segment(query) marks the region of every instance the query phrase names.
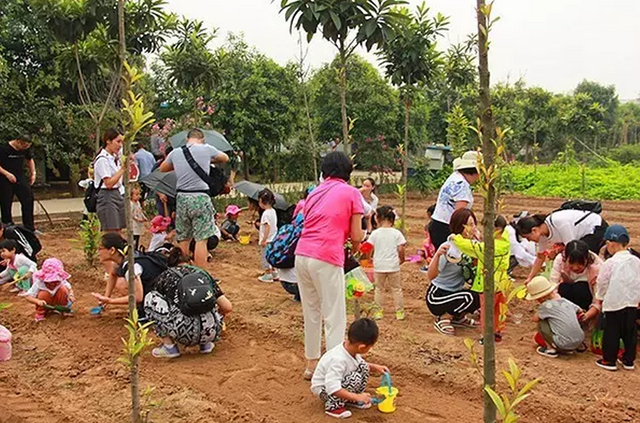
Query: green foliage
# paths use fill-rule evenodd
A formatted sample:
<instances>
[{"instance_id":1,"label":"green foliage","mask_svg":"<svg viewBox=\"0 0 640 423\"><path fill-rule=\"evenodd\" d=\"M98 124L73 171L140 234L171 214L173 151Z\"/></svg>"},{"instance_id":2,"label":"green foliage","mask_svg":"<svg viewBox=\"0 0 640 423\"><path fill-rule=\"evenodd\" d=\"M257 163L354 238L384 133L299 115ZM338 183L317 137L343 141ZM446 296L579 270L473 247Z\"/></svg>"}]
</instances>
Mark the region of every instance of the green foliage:
<instances>
[{"instance_id":1,"label":"green foliage","mask_svg":"<svg viewBox=\"0 0 640 423\"><path fill-rule=\"evenodd\" d=\"M470 123L466 116L462 107L457 103L447 115L446 119L447 125L447 143L452 149L452 153L454 157L459 157L466 151L472 148L470 144Z\"/></svg>"},{"instance_id":2,"label":"green foliage","mask_svg":"<svg viewBox=\"0 0 640 423\"><path fill-rule=\"evenodd\" d=\"M140 323L137 309L134 308L131 316L125 319L126 322L125 327L128 333L128 339L122 338L123 345L122 354L117 361L130 368L134 365L134 359L140 356L144 351L147 348L153 344L153 340L148 333L154 322Z\"/></svg>"},{"instance_id":3,"label":"green foliage","mask_svg":"<svg viewBox=\"0 0 640 423\"><path fill-rule=\"evenodd\" d=\"M625 145L612 149L608 150L608 157L623 164L630 164L634 163L637 166L640 161L640 144L636 144L634 145Z\"/></svg>"},{"instance_id":4,"label":"green foliage","mask_svg":"<svg viewBox=\"0 0 640 423\"><path fill-rule=\"evenodd\" d=\"M82 221L80 225L79 237L82 244L86 260L88 265L93 267L96 263L97 255L101 237L100 222L95 213L90 213L87 219Z\"/></svg>"},{"instance_id":5,"label":"green foliage","mask_svg":"<svg viewBox=\"0 0 640 423\"><path fill-rule=\"evenodd\" d=\"M556 163L547 166L519 165L513 165L509 167L510 179L509 183L512 190L529 196L544 197L581 198L599 200L625 200L640 199L640 174L634 165L622 165L614 164L604 167L595 168L589 167L585 168L585 189L583 194L582 168L578 164L568 165Z\"/></svg>"},{"instance_id":6,"label":"green foliage","mask_svg":"<svg viewBox=\"0 0 640 423\"><path fill-rule=\"evenodd\" d=\"M446 166L441 170L432 170L428 168L427 160L423 158L417 158L419 159L414 159L412 167L409 173L408 183L409 189L418 190L424 195L437 193L438 191L452 172L452 168L450 166Z\"/></svg>"}]
</instances>

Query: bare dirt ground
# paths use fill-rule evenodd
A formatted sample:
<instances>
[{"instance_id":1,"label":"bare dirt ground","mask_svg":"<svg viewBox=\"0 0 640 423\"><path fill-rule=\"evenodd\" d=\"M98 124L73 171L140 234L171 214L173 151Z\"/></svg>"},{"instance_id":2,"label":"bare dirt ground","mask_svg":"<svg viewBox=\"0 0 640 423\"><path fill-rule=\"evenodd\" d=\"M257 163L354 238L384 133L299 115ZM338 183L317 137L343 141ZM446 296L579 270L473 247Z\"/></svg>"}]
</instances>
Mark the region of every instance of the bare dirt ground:
<instances>
[{"instance_id":1,"label":"bare dirt ground","mask_svg":"<svg viewBox=\"0 0 640 423\"><path fill-rule=\"evenodd\" d=\"M236 308L227 321L227 329L212 355L186 354L174 361L156 360L146 352L141 365L141 384L157 387L153 398L162 404L150 414L153 422L326 422L321 403L313 397L301 375L304 365L301 309L278 284L266 285L257 281L259 262L256 244L246 246L222 244L208 269L222 281L221 287ZM14 359L0 365L0 423L100 422L104 423L128 421L130 399L127 370L116 361L120 353L125 311L112 309L102 317L89 316L89 308L94 305L89 292L103 290L102 272L85 266L81 250L74 248L69 240L77 236L74 229L49 230L43 237L44 250L41 259L54 255L65 262L78 298L76 317L64 319L54 316L39 324L33 322L33 308L22 300L0 291L0 301L12 301L13 307L3 312L1 322L14 333ZM354 412L354 422L480 422L482 418L481 379L470 364L463 341L466 336L477 340L480 334L474 330L459 331L457 337L446 337L436 332L423 298L428 284L416 264L402 265L407 319L401 323L387 316L380 324L382 337L367 359L388 365L400 394L397 413L385 415L374 409ZM498 366L503 369L509 356L514 358L523 370L525 380L540 376L542 382L521 406L522 422L608 422L640 421L640 371L608 373L595 367L591 352L551 359L536 355L532 341L534 304L516 301L512 310L525 314L521 325L509 321L504 340L497 347ZM626 224L634 236L640 236L640 202L606 202L604 216L608 221ZM409 208L410 251L418 249L427 209L434 199L413 198ZM550 211L562 202L557 199L534 199L514 196L506 198L505 215L521 210ZM371 388L379 385L377 376L370 383ZM381 203L397 203L390 196Z\"/></svg>"}]
</instances>

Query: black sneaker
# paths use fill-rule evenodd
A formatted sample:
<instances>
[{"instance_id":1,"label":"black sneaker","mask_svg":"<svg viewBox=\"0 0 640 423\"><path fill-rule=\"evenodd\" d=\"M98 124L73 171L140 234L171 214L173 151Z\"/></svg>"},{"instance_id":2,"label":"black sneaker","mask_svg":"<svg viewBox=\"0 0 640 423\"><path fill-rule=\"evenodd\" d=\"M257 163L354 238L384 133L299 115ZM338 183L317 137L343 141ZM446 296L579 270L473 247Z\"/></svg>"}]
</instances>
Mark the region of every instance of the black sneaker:
<instances>
[{"instance_id":1,"label":"black sneaker","mask_svg":"<svg viewBox=\"0 0 640 423\"><path fill-rule=\"evenodd\" d=\"M635 368L634 363L632 362L626 362L623 360L618 359L618 363L620 363L625 370L634 370Z\"/></svg>"},{"instance_id":2,"label":"black sneaker","mask_svg":"<svg viewBox=\"0 0 640 423\"><path fill-rule=\"evenodd\" d=\"M604 359L598 359L595 364L597 365L597 366L609 371L617 371L617 367L615 363L613 364L605 362Z\"/></svg>"}]
</instances>

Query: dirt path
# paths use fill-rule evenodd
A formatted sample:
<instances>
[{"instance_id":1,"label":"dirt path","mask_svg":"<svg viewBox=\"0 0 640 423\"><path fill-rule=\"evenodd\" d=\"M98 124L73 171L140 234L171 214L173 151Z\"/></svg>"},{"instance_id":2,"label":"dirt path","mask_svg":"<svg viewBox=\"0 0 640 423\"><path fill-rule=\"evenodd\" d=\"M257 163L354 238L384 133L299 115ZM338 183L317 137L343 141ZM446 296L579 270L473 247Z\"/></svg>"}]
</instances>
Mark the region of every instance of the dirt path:
<instances>
[{"instance_id":1,"label":"dirt path","mask_svg":"<svg viewBox=\"0 0 640 423\"><path fill-rule=\"evenodd\" d=\"M308 384L299 377L304 365L302 355L302 319L299 304L292 302L279 285L266 285L256 281L259 262L255 245L245 247L223 244L216 253L211 269L222 281L222 289L234 304L234 312L227 321L227 329L212 355L201 356L192 351L173 361L162 361L145 354L142 365L142 384L156 387L153 398L163 403L150 415L154 422L325 422L321 404L309 393ZM70 249L68 239L75 236L73 230L47 234L43 240L46 253L63 259L71 273L78 298L78 316L64 320L54 317L40 324L32 322L33 308L4 292L0 292L0 301L11 300L15 306L3 312L2 323L14 332L14 359L0 365L0 423L12 422L122 422L128 419L129 393L127 371L115 361L120 353L124 311L112 311L97 319L87 314L92 302L89 292L102 289L100 272L85 268L80 251ZM356 411L352 420L358 422L481 422L480 378L469 364L463 341L464 337L479 338L477 331L462 331L457 337L446 337L436 333L432 326L433 320L424 303L426 280L416 265L404 264L403 269L404 292L408 319L402 323L386 318L380 323L381 339L370 355L369 360L388 365L392 370L394 383L401 391L396 414L384 415L375 410ZM498 362L501 367L512 356L523 369L524 378L542 377L542 383L522 406L523 422L563 422L640 421L640 401L636 388L640 382L640 372L606 373L596 368L590 353L550 360L536 355L531 342L533 304L520 302L514 308L525 316L520 325L509 322L504 341L498 347ZM606 203L605 216L609 221L627 223L633 235L640 235L640 218L634 217L640 203ZM409 219L411 251L419 246L425 210L433 199L413 199ZM505 214L520 210L547 211L558 205L558 201L509 197ZM375 377L369 386L378 386L379 378Z\"/></svg>"}]
</instances>

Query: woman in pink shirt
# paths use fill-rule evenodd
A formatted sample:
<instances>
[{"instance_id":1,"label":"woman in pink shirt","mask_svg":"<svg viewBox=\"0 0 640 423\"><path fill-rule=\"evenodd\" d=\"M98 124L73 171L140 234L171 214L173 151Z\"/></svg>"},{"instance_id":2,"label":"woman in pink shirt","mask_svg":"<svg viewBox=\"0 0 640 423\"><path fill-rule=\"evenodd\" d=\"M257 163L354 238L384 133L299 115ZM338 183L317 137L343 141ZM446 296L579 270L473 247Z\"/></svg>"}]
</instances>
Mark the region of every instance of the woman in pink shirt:
<instances>
[{"instance_id":1,"label":"woman in pink shirt","mask_svg":"<svg viewBox=\"0 0 640 423\"><path fill-rule=\"evenodd\" d=\"M601 258L589 250L589 247L584 241L570 241L565 247L564 251L555 258L550 276L550 281L558 284L558 292L560 296L572 302L580 307L584 310L588 310L593 300L593 294L600 268L603 262Z\"/></svg>"},{"instance_id":2,"label":"woman in pink shirt","mask_svg":"<svg viewBox=\"0 0 640 423\"><path fill-rule=\"evenodd\" d=\"M361 228L363 213L363 206L360 192L348 184L353 167L349 158L342 152L331 152L323 160L321 171L325 180L307 198L304 208L304 228L297 246L295 268L298 276L304 320L305 342L305 354L308 361L304 374L305 379L311 379L316 365L321 355L321 343L323 320L325 328L325 342L327 351L338 345L343 341L346 328L346 308L344 274L343 268L345 259L344 244L349 237L356 244L362 241L364 234Z\"/></svg>"}]
</instances>

